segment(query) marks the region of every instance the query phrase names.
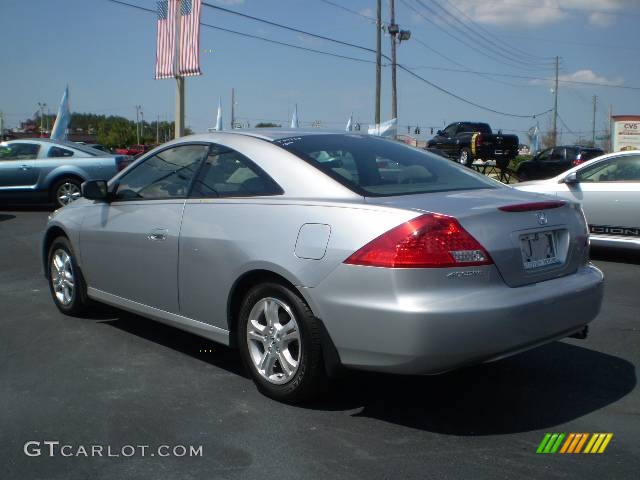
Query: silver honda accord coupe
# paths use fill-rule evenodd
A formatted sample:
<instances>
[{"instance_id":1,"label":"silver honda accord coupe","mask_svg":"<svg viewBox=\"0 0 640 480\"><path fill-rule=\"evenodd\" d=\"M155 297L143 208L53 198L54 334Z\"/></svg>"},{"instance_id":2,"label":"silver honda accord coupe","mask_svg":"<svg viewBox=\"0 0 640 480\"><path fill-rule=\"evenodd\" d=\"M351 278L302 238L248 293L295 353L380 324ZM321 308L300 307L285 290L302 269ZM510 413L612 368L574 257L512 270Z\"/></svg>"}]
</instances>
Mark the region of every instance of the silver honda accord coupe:
<instances>
[{"instance_id":1,"label":"silver honda accord coupe","mask_svg":"<svg viewBox=\"0 0 640 480\"><path fill-rule=\"evenodd\" d=\"M604 275L589 262L587 226L579 204L515 190L440 157L388 139L346 133L259 130L215 133L185 137L154 149L108 182L92 181L83 183L83 198L51 214L43 242L44 266L55 305L65 314L82 315L96 301L136 313L239 349L240 356L261 392L281 401L297 401L313 397L332 375L344 367L407 374L430 374L500 358L564 337L583 333L600 310Z\"/></svg>"}]
</instances>

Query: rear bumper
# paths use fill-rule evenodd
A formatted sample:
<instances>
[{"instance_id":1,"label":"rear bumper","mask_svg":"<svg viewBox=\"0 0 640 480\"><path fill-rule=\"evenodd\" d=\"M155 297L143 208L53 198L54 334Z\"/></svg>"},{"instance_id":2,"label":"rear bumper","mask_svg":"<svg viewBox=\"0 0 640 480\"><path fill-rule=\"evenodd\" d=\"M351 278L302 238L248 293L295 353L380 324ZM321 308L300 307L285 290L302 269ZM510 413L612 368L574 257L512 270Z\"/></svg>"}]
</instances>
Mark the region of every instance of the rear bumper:
<instances>
[{"instance_id":1,"label":"rear bumper","mask_svg":"<svg viewBox=\"0 0 640 480\"><path fill-rule=\"evenodd\" d=\"M594 319L599 312L603 293L603 275L595 266L585 265L572 275L515 288L505 286L493 266L481 268L481 276L465 278L446 277L450 269L434 269L428 272L418 269L388 269L342 265L325 282L304 292L318 316L322 319L344 365L354 368L408 374L438 373L466 365L501 358L572 334Z\"/></svg>"}]
</instances>

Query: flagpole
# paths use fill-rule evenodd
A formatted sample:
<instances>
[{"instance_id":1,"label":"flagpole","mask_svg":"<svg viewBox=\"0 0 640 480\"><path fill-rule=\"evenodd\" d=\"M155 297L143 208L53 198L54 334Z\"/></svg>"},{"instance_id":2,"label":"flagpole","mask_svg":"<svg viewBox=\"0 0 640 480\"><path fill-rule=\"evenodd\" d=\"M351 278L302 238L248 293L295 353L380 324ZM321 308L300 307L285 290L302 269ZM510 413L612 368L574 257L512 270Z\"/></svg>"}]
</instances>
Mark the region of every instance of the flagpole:
<instances>
[{"instance_id":1,"label":"flagpole","mask_svg":"<svg viewBox=\"0 0 640 480\"><path fill-rule=\"evenodd\" d=\"M184 77L177 74L179 70L180 62L180 42L181 38L180 17L180 3L178 3L175 18L175 58L176 86L175 121L174 119L175 129L174 135L176 139L184 136L185 106L185 81Z\"/></svg>"}]
</instances>

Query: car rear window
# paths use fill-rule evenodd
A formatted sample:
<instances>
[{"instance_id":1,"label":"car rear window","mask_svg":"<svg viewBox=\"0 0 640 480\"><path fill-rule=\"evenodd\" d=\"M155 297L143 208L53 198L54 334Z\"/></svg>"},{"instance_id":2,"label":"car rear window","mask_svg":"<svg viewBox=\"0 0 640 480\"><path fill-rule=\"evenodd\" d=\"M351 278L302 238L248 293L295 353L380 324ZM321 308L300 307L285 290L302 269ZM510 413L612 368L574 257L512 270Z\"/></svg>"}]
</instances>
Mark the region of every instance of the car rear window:
<instances>
[{"instance_id":1,"label":"car rear window","mask_svg":"<svg viewBox=\"0 0 640 480\"><path fill-rule=\"evenodd\" d=\"M296 155L357 193L364 196L391 196L457 190L497 188L499 184L472 170L436 155L394 141L371 136L344 134L328 134L324 135L309 135L279 139L273 143Z\"/></svg>"}]
</instances>

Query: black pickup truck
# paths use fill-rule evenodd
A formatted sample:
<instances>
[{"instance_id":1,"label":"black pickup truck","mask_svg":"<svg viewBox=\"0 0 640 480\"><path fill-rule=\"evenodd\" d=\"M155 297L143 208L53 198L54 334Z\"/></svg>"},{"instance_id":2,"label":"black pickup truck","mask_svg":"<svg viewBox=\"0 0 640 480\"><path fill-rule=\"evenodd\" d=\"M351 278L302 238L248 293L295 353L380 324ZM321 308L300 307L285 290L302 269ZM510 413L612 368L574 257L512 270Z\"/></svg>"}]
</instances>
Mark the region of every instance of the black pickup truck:
<instances>
[{"instance_id":1,"label":"black pickup truck","mask_svg":"<svg viewBox=\"0 0 640 480\"><path fill-rule=\"evenodd\" d=\"M489 124L474 122L456 122L449 125L443 130L439 130L434 137L427 142L427 149L434 149L442 151L449 157L458 161L464 165L469 166L477 159L488 160L495 160L498 167L505 168L512 159L516 157L518 152L519 140L516 135L503 135L500 131L494 135Z\"/></svg>"}]
</instances>

